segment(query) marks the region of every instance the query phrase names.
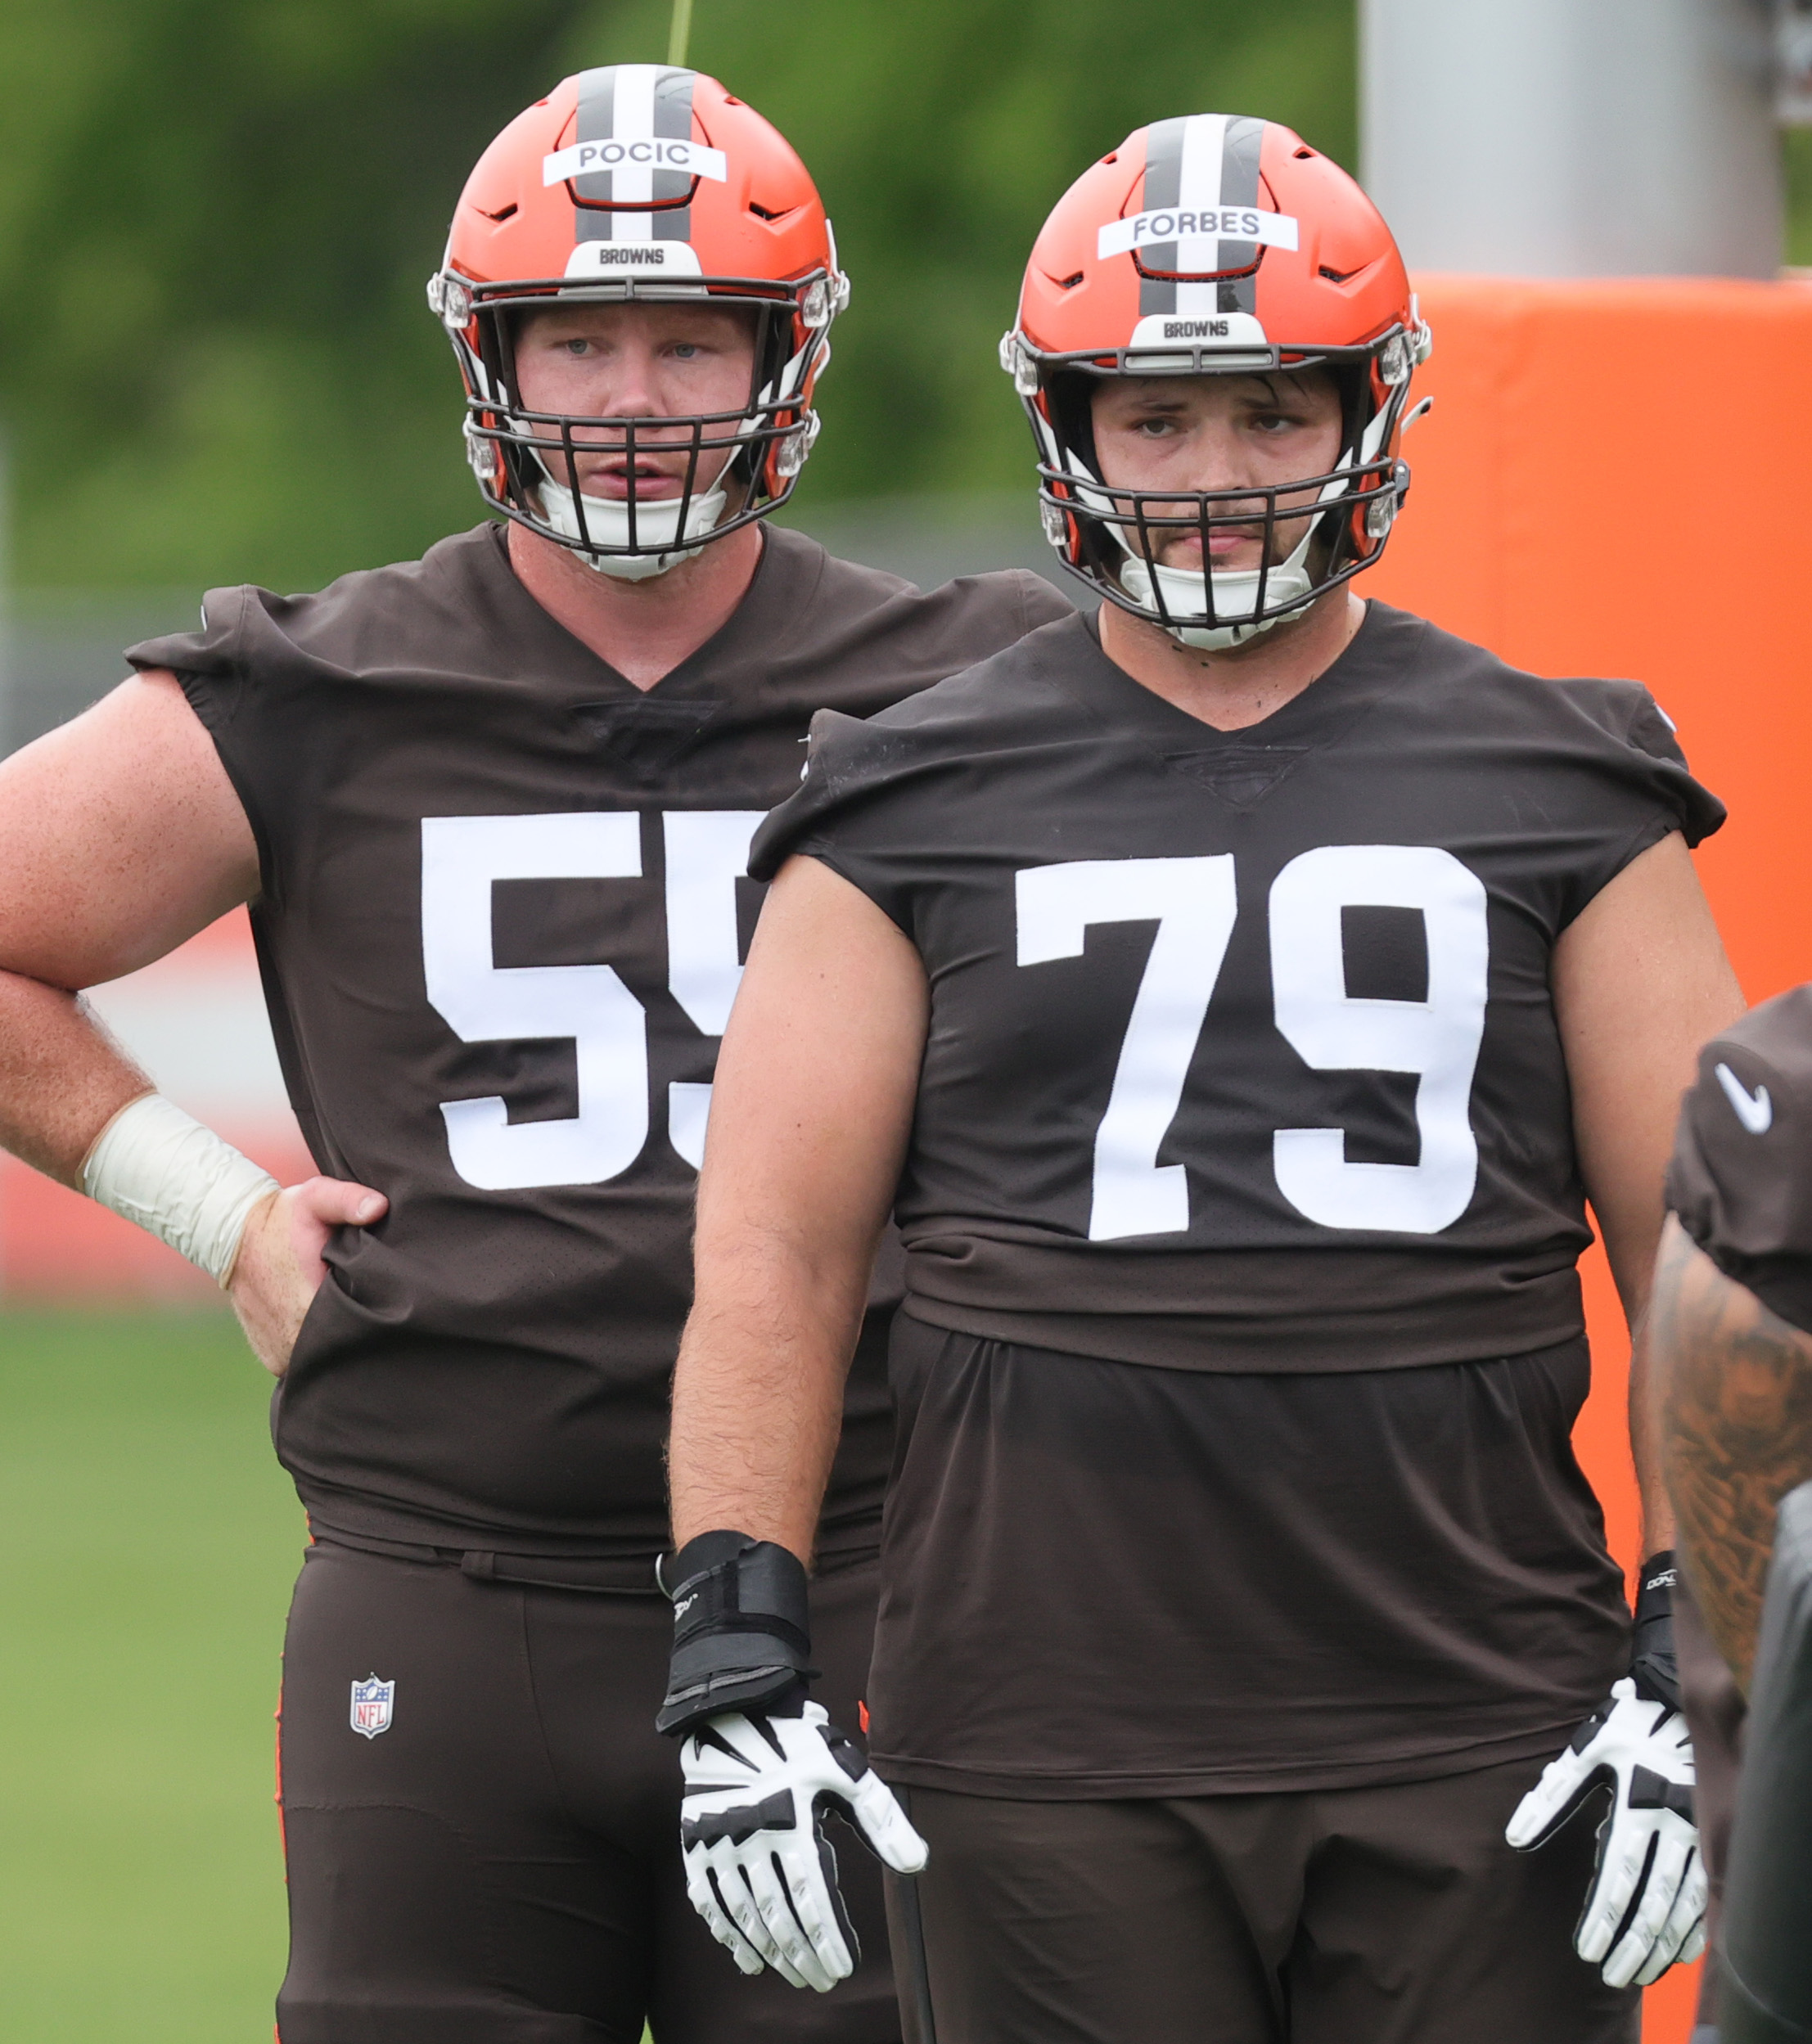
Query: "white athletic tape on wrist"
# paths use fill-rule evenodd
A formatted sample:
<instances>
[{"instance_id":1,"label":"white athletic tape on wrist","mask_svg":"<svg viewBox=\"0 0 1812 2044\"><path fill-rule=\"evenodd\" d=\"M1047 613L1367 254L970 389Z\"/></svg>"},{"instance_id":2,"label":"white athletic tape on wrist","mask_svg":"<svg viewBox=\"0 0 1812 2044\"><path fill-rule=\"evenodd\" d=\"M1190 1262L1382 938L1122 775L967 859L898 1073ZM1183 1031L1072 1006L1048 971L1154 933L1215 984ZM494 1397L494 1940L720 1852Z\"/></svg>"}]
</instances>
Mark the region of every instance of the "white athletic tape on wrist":
<instances>
[{"instance_id":1,"label":"white athletic tape on wrist","mask_svg":"<svg viewBox=\"0 0 1812 2044\"><path fill-rule=\"evenodd\" d=\"M83 1186L88 1196L158 1237L224 1286L230 1276L247 1218L255 1204L278 1186L276 1179L165 1098L152 1093L133 1101L110 1121L90 1150L83 1167Z\"/></svg>"}]
</instances>

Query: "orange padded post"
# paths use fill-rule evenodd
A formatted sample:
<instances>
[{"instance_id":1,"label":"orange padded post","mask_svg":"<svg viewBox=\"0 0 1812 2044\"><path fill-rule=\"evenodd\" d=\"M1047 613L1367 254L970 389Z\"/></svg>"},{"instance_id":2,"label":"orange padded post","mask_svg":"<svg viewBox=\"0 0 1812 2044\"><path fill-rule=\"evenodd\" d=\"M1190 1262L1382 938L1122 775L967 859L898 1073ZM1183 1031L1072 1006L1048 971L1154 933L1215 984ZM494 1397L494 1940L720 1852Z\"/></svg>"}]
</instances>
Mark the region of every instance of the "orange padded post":
<instances>
[{"instance_id":1,"label":"orange padded post","mask_svg":"<svg viewBox=\"0 0 1812 2044\"><path fill-rule=\"evenodd\" d=\"M1631 676L1647 683L1674 721L1695 772L1729 805L1730 822L1699 853L1700 871L1748 998L1755 1002L1812 975L1812 858L1806 843L1807 777L1812 772L1812 285L1690 278L1543 282L1428 276L1417 281L1436 345L1417 387L1436 400L1404 448L1415 475L1408 509L1382 564L1359 588L1421 613L1538 673ZM1595 1249L1585 1269L1594 1387L1575 1434L1580 1457L1603 1502L1613 1551L1633 1569L1639 1533L1624 1414L1629 1346L1607 1268ZM1684 2044L1696 1981L1677 1968L1647 1997L1644 2034L1651 2044Z\"/></svg>"}]
</instances>

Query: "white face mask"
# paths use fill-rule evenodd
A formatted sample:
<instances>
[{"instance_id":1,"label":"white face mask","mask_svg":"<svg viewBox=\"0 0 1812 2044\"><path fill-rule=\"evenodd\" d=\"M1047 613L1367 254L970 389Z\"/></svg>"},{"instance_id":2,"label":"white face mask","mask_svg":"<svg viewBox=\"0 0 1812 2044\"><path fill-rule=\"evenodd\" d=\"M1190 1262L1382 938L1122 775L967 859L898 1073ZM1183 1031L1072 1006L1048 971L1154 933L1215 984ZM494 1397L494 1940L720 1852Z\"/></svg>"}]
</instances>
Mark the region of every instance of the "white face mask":
<instances>
[{"instance_id":1,"label":"white face mask","mask_svg":"<svg viewBox=\"0 0 1812 2044\"><path fill-rule=\"evenodd\" d=\"M687 506L683 534L678 526L682 499L660 500L636 505L635 553L594 554L575 544L573 550L579 561L598 572L622 580L640 580L658 575L696 556L725 510L727 493L720 488L694 495ZM585 495L584 502L585 536L598 546L627 548L631 542L628 502ZM557 533L575 543L582 539L579 516L571 491L543 476L538 490L545 520Z\"/></svg>"}]
</instances>

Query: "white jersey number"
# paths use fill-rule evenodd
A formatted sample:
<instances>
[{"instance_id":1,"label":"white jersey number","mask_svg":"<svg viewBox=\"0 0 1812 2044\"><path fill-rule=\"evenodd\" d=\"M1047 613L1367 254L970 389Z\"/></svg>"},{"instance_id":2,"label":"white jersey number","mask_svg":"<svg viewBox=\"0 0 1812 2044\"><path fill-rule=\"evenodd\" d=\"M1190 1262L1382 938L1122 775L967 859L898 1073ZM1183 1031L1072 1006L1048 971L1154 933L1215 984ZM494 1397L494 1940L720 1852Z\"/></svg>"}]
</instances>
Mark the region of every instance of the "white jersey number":
<instances>
[{"instance_id":1,"label":"white jersey number","mask_svg":"<svg viewBox=\"0 0 1812 2044\"><path fill-rule=\"evenodd\" d=\"M632 811L518 816L430 817L422 820L422 944L427 999L464 1042L563 1039L575 1045L579 1112L566 1119L512 1123L506 1101L497 1096L441 1103L453 1164L465 1182L489 1191L600 1183L622 1173L643 1150L650 1125L647 1014L610 965L497 968L492 949L493 885L499 880L640 877L640 817ZM705 1035L720 1035L740 979L735 883L746 872L749 844L763 812L678 812L663 817L670 988L688 1016ZM669 1088L669 1134L674 1148L696 1168L701 1159L710 1085L678 1083Z\"/></svg>"},{"instance_id":2,"label":"white jersey number","mask_svg":"<svg viewBox=\"0 0 1812 2044\"><path fill-rule=\"evenodd\" d=\"M1075 862L1025 870L1016 874L1017 962L1021 966L1081 955L1089 925L1156 920L1157 930L1138 993L1093 1153L1090 1240L1184 1231L1190 1224L1185 1167L1157 1164L1156 1154L1177 1112L1201 1029L1237 916L1233 856Z\"/></svg>"},{"instance_id":3,"label":"white jersey number","mask_svg":"<svg viewBox=\"0 0 1812 2044\"><path fill-rule=\"evenodd\" d=\"M1485 888L1460 862L1437 847L1321 847L1292 859L1275 878L1269 897L1270 949L1277 1027L1305 1061L1314 1069L1415 1073L1421 1155L1415 1165L1348 1163L1339 1128L1281 1129L1273 1133L1273 1168L1280 1191L1305 1217L1325 1227L1431 1234L1458 1220L1473 1195L1478 1155L1467 1109L1485 1021L1489 952ZM1227 856L1081 862L1026 869L1016 876L1018 965L1081 955L1089 925L1156 920L1158 926L1119 1056L1092 1161L1090 1240L1184 1231L1190 1223L1185 1167L1156 1161L1178 1107L1237 917L1233 857ZM1359 905L1411 907L1422 915L1429 967L1427 998L1420 1002L1354 997L1346 993L1341 911Z\"/></svg>"},{"instance_id":4,"label":"white jersey number","mask_svg":"<svg viewBox=\"0 0 1812 2044\"><path fill-rule=\"evenodd\" d=\"M1269 895L1270 957L1277 1027L1305 1063L1317 1070L1357 1069L1418 1074L1415 1109L1421 1153L1414 1165L1346 1161L1343 1132L1329 1128L1278 1129L1273 1135L1273 1172L1282 1195L1307 1218L1327 1227L1433 1234L1458 1220L1472 1200L1476 1177L1477 1146L1469 1119L1470 1094L1485 1020L1489 952L1485 889L1475 875L1445 850L1428 846L1323 847L1297 856L1277 876ZM1341 911L1347 906L1387 906L1420 911L1424 922L1428 979L1424 1002L1352 997L1345 993Z\"/></svg>"}]
</instances>

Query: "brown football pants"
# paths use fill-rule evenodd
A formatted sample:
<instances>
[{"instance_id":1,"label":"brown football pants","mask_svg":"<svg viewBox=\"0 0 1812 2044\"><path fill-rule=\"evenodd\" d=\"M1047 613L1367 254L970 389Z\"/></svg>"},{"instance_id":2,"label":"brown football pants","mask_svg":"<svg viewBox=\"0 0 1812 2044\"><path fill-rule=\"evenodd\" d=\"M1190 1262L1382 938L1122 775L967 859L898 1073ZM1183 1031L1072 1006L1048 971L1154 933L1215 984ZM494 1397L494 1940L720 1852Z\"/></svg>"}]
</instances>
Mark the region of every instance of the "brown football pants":
<instances>
[{"instance_id":1,"label":"brown football pants","mask_svg":"<svg viewBox=\"0 0 1812 2044\"><path fill-rule=\"evenodd\" d=\"M1503 1843L1504 1823L1539 1769L1527 1759L1419 1784L1320 1793L1239 1794L1131 1801L1028 1802L913 1789L902 1794L932 1856L916 1883L890 1882L890 1909L907 2044L1632 2044L1640 2032L1636 1992L1608 1989L1571 1945L1593 1868L1595 1816L1581 1815L1538 1853L1517 1854Z\"/></svg>"},{"instance_id":2,"label":"brown football pants","mask_svg":"<svg viewBox=\"0 0 1812 2044\"><path fill-rule=\"evenodd\" d=\"M277 2010L281 2044L638 2044L647 2021L658 2044L895 2044L899 2037L877 1863L833 1826L845 1896L864 1948L856 1975L826 1996L795 1990L773 1973L744 1978L687 1900L678 1836L681 1784L678 1744L653 1731L672 1637L670 1608L656 1591L612 1596L483 1578L453 1566L376 1556L323 1540L309 1549L291 1617L286 1652L281 1745L292 1948ZM853 1735L871 1649L877 1571L873 1561L818 1577L811 1590L823 1700ZM359 1736L349 1722L350 1686L373 1673L395 1683L393 1721L376 1736Z\"/></svg>"}]
</instances>

